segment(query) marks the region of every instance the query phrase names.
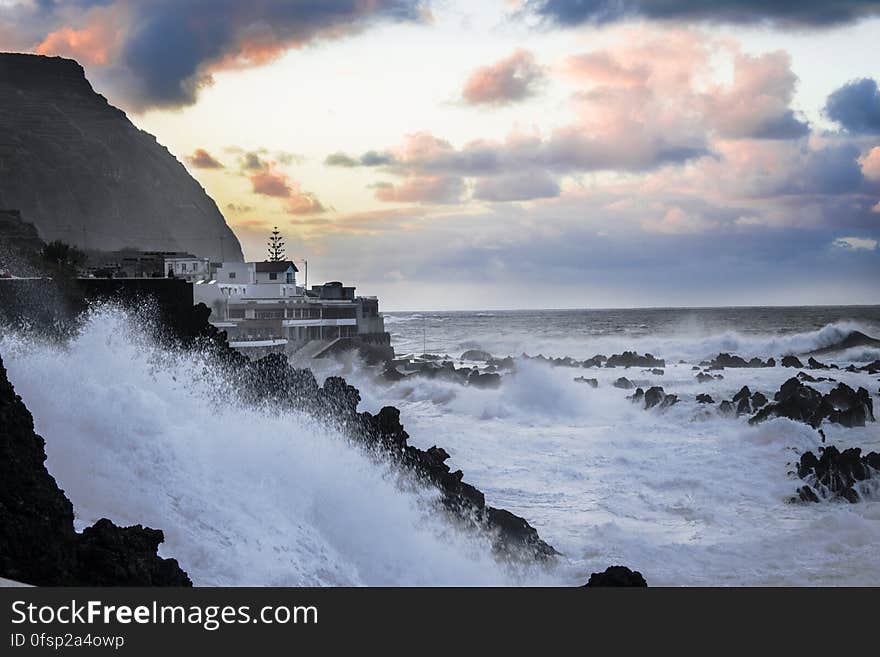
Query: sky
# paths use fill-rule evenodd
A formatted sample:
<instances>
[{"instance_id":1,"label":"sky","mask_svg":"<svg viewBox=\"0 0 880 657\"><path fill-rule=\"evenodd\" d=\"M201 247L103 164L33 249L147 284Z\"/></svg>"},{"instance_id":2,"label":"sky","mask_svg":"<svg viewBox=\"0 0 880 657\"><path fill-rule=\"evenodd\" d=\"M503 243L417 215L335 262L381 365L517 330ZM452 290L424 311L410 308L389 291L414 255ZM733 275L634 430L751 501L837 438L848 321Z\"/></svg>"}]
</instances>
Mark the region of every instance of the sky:
<instances>
[{"instance_id":1,"label":"sky","mask_svg":"<svg viewBox=\"0 0 880 657\"><path fill-rule=\"evenodd\" d=\"M327 0L178 0L0 0L0 49L77 58L95 88L179 158L216 201L251 261L266 258L266 238L275 225L285 237L288 257L309 263L309 284L339 279L379 298L385 310L831 304L880 304L880 0L728 0Z\"/></svg>"}]
</instances>

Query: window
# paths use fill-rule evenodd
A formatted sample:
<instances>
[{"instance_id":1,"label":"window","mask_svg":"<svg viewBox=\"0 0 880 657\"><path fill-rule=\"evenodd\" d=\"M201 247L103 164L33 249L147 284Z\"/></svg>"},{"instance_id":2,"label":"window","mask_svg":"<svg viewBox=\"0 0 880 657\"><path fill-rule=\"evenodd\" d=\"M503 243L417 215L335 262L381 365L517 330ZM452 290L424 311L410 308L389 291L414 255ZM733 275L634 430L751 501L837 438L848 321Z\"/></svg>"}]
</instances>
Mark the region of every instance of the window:
<instances>
[{"instance_id":1,"label":"window","mask_svg":"<svg viewBox=\"0 0 880 657\"><path fill-rule=\"evenodd\" d=\"M277 273L270 273L269 275L269 279L272 280L277 280Z\"/></svg>"},{"instance_id":2,"label":"window","mask_svg":"<svg viewBox=\"0 0 880 657\"><path fill-rule=\"evenodd\" d=\"M235 279L236 277L236 272L230 272L229 275L229 279Z\"/></svg>"}]
</instances>

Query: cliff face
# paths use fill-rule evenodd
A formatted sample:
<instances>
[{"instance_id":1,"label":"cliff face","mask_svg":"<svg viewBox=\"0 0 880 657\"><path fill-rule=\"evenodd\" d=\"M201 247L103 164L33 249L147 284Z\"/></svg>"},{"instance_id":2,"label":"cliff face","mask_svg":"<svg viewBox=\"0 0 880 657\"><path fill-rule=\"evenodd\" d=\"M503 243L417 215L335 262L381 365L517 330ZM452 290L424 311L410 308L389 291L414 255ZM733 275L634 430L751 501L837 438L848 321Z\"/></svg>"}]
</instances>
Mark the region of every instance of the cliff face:
<instances>
[{"instance_id":1,"label":"cliff face","mask_svg":"<svg viewBox=\"0 0 880 657\"><path fill-rule=\"evenodd\" d=\"M122 111L108 104L104 97L94 92L78 62L62 58L0 53L0 207L18 209L35 225L44 241L59 239L83 248L109 250L131 247L143 250L187 251L219 261L242 261L240 244L214 202L178 160L152 136L136 128Z\"/></svg>"}]
</instances>

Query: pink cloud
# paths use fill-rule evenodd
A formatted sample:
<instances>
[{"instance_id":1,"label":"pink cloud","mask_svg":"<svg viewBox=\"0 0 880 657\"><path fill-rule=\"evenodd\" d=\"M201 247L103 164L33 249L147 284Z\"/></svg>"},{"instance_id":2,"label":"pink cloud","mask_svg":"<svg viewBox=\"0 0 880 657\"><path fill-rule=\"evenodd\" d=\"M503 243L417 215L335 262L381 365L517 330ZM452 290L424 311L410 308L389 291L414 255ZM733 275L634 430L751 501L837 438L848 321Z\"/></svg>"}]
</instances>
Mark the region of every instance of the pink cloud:
<instances>
[{"instance_id":1,"label":"pink cloud","mask_svg":"<svg viewBox=\"0 0 880 657\"><path fill-rule=\"evenodd\" d=\"M505 104L520 100L534 94L536 85L543 77L543 71L537 64L533 55L528 51L519 48L510 56L490 65L481 67L474 71L466 82L462 91L462 98L469 104Z\"/></svg>"},{"instance_id":2,"label":"pink cloud","mask_svg":"<svg viewBox=\"0 0 880 657\"><path fill-rule=\"evenodd\" d=\"M880 181L880 146L876 146L869 151L870 152L859 160L863 174L867 179Z\"/></svg>"},{"instance_id":3,"label":"pink cloud","mask_svg":"<svg viewBox=\"0 0 880 657\"><path fill-rule=\"evenodd\" d=\"M206 150L202 148L199 148L194 151L192 155L185 157L186 161L192 166L196 168L207 169L215 169L224 168L222 163L215 158Z\"/></svg>"},{"instance_id":4,"label":"pink cloud","mask_svg":"<svg viewBox=\"0 0 880 657\"><path fill-rule=\"evenodd\" d=\"M376 186L375 197L379 200L385 202L430 203L455 203L460 201L464 191L464 185L461 178L452 176L413 176L405 179L399 184L384 183Z\"/></svg>"},{"instance_id":5,"label":"pink cloud","mask_svg":"<svg viewBox=\"0 0 880 657\"><path fill-rule=\"evenodd\" d=\"M48 33L33 49L36 54L65 56L77 59L81 64L104 66L109 64L119 48L120 39L123 33L118 23L119 12L114 6L96 8L89 12L83 26L78 28L66 24Z\"/></svg>"},{"instance_id":6,"label":"pink cloud","mask_svg":"<svg viewBox=\"0 0 880 657\"><path fill-rule=\"evenodd\" d=\"M299 183L291 180L287 174L276 169L274 162L261 162L261 167L248 175L254 193L275 198L284 199L285 211L291 214L300 215L321 213L327 210L317 197L309 192L302 191Z\"/></svg>"}]
</instances>

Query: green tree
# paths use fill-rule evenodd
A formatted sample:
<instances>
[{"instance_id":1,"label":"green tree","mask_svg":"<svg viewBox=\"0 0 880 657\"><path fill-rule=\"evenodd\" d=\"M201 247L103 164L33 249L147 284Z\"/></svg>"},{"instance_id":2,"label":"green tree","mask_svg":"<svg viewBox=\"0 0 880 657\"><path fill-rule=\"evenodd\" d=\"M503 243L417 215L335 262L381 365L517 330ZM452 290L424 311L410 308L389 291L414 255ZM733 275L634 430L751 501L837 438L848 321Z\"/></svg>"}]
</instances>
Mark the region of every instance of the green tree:
<instances>
[{"instance_id":1,"label":"green tree","mask_svg":"<svg viewBox=\"0 0 880 657\"><path fill-rule=\"evenodd\" d=\"M276 226L273 230L267 244L268 248L268 261L273 262L285 261L285 247L284 240Z\"/></svg>"}]
</instances>

